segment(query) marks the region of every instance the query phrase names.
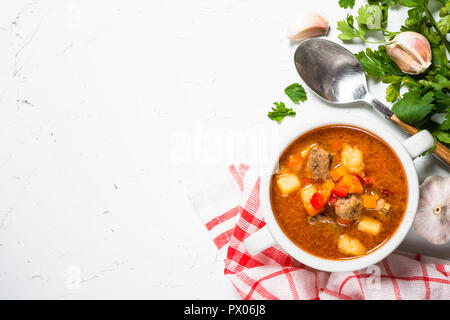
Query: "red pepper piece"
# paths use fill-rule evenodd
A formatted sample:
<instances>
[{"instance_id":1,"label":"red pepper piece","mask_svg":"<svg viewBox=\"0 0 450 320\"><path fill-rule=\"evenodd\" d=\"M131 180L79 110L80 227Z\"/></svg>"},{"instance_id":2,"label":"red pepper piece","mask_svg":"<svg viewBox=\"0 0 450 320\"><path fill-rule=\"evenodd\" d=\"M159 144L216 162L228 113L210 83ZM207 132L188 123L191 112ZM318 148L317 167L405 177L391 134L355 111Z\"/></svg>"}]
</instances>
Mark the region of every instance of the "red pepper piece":
<instances>
[{"instance_id":1,"label":"red pepper piece","mask_svg":"<svg viewBox=\"0 0 450 320\"><path fill-rule=\"evenodd\" d=\"M347 196L349 192L349 189L345 187L336 187L338 188L334 188L331 192L334 196L342 198Z\"/></svg>"},{"instance_id":2,"label":"red pepper piece","mask_svg":"<svg viewBox=\"0 0 450 320\"><path fill-rule=\"evenodd\" d=\"M388 197L393 194L395 193L391 191L390 190L385 188L381 188L381 192L384 197Z\"/></svg>"},{"instance_id":3,"label":"red pepper piece","mask_svg":"<svg viewBox=\"0 0 450 320\"><path fill-rule=\"evenodd\" d=\"M371 180L366 176L362 177L359 175L355 173L352 173L354 176L358 178L358 179L364 187L366 187L371 184Z\"/></svg>"},{"instance_id":4,"label":"red pepper piece","mask_svg":"<svg viewBox=\"0 0 450 320\"><path fill-rule=\"evenodd\" d=\"M312 197L310 201L311 204L315 210L319 210L323 208L325 204L325 200L323 196L320 193L316 192Z\"/></svg>"},{"instance_id":5,"label":"red pepper piece","mask_svg":"<svg viewBox=\"0 0 450 320\"><path fill-rule=\"evenodd\" d=\"M330 199L329 197L328 203L331 205L335 204L337 202L338 198L332 194L331 193Z\"/></svg>"},{"instance_id":6,"label":"red pepper piece","mask_svg":"<svg viewBox=\"0 0 450 320\"><path fill-rule=\"evenodd\" d=\"M347 226L353 223L355 221L353 220L346 220L339 217L336 217L337 222L342 225L345 226Z\"/></svg>"}]
</instances>

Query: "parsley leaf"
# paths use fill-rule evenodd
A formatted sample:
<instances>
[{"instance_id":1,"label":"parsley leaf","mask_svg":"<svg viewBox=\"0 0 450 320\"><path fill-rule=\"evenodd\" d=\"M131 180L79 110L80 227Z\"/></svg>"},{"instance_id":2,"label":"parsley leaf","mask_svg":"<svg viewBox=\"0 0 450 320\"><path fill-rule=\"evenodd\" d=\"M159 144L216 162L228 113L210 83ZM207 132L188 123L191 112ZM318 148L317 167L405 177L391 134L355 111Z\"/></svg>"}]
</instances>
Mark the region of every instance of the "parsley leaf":
<instances>
[{"instance_id":1,"label":"parsley leaf","mask_svg":"<svg viewBox=\"0 0 450 320\"><path fill-rule=\"evenodd\" d=\"M347 7L353 8L355 4L355 0L339 0L338 2L340 6L340 7L345 8L349 8Z\"/></svg>"},{"instance_id":2,"label":"parsley leaf","mask_svg":"<svg viewBox=\"0 0 450 320\"><path fill-rule=\"evenodd\" d=\"M446 131L438 130L432 133L436 136L436 138L442 142L446 143L450 143L450 132Z\"/></svg>"},{"instance_id":3,"label":"parsley leaf","mask_svg":"<svg viewBox=\"0 0 450 320\"><path fill-rule=\"evenodd\" d=\"M381 6L375 5L365 5L367 6L360 7L358 11L358 15L356 19L358 22L359 30L364 29L365 26L369 30L377 30L381 29L382 25L382 19L383 21Z\"/></svg>"},{"instance_id":4,"label":"parsley leaf","mask_svg":"<svg viewBox=\"0 0 450 320\"><path fill-rule=\"evenodd\" d=\"M417 92L409 92L404 94L402 99L401 99L393 105L392 110L401 120L411 125L416 125L420 123L433 109L434 105L432 104L434 97L434 93L431 91L426 94L422 96Z\"/></svg>"},{"instance_id":5,"label":"parsley leaf","mask_svg":"<svg viewBox=\"0 0 450 320\"><path fill-rule=\"evenodd\" d=\"M388 7L393 5L396 4L397 0L368 0L369 4L380 4L380 5Z\"/></svg>"},{"instance_id":6,"label":"parsley leaf","mask_svg":"<svg viewBox=\"0 0 450 320\"><path fill-rule=\"evenodd\" d=\"M351 40L354 38L359 38L363 39L363 35L353 26L354 20L353 16L349 14L348 13L346 20L338 21L337 24L337 29L342 32L338 36L340 39L344 41Z\"/></svg>"},{"instance_id":7,"label":"parsley leaf","mask_svg":"<svg viewBox=\"0 0 450 320\"><path fill-rule=\"evenodd\" d=\"M428 0L398 0L398 3L406 7L417 7L422 9L426 9L425 8L428 2Z\"/></svg>"},{"instance_id":8,"label":"parsley leaf","mask_svg":"<svg viewBox=\"0 0 450 320\"><path fill-rule=\"evenodd\" d=\"M405 24L407 27L416 28L414 29L418 28L416 26L420 24L422 20L423 10L422 10L419 8L413 8L409 10L408 11L408 17L405 22Z\"/></svg>"},{"instance_id":9,"label":"parsley leaf","mask_svg":"<svg viewBox=\"0 0 450 320\"><path fill-rule=\"evenodd\" d=\"M350 40L354 38L360 38L366 42L370 42L365 37L367 31L382 31L384 36L389 35L390 38L394 33L388 31L384 29L387 23L388 11L387 6L375 4L368 4L358 9L358 15L356 16L357 26L354 25L354 17L350 14L348 14L346 20L338 21L337 28L342 33L337 36L342 40ZM387 39L382 40L375 43L383 42Z\"/></svg>"},{"instance_id":10,"label":"parsley leaf","mask_svg":"<svg viewBox=\"0 0 450 320\"><path fill-rule=\"evenodd\" d=\"M284 92L294 103L298 103L300 101L306 101L307 99L306 91L304 89L300 84L296 83L294 83L285 88Z\"/></svg>"},{"instance_id":11,"label":"parsley leaf","mask_svg":"<svg viewBox=\"0 0 450 320\"><path fill-rule=\"evenodd\" d=\"M268 117L272 120L276 121L279 123L281 123L283 119L287 116L295 116L296 114L297 113L290 108L286 108L284 103L282 102L276 102L274 103L275 107L272 107L272 111L268 112Z\"/></svg>"},{"instance_id":12,"label":"parsley leaf","mask_svg":"<svg viewBox=\"0 0 450 320\"><path fill-rule=\"evenodd\" d=\"M442 130L450 130L450 112L447 112L446 119L440 124L439 129Z\"/></svg>"},{"instance_id":13,"label":"parsley leaf","mask_svg":"<svg viewBox=\"0 0 450 320\"><path fill-rule=\"evenodd\" d=\"M435 91L435 96L436 100L435 101L437 105L438 105L440 110L445 111L449 108L450 104L450 95L445 93L441 91L437 91L436 93Z\"/></svg>"},{"instance_id":14,"label":"parsley leaf","mask_svg":"<svg viewBox=\"0 0 450 320\"><path fill-rule=\"evenodd\" d=\"M436 46L433 45L431 48L432 50L432 64L434 68L438 69L440 74L444 76L446 76L450 78L450 68L448 60L446 54L446 50L444 45Z\"/></svg>"},{"instance_id":15,"label":"parsley leaf","mask_svg":"<svg viewBox=\"0 0 450 320\"><path fill-rule=\"evenodd\" d=\"M369 76L376 77L381 77L387 75L385 70L382 56L377 51L373 51L369 47L367 49L356 54L355 55L358 59L362 65L363 69L366 71Z\"/></svg>"},{"instance_id":16,"label":"parsley leaf","mask_svg":"<svg viewBox=\"0 0 450 320\"><path fill-rule=\"evenodd\" d=\"M386 101L389 102L395 102L399 97L400 99L400 90L402 83L401 77L400 80L391 82L389 86L387 87L386 92ZM385 79L383 79L383 82L385 82Z\"/></svg>"},{"instance_id":17,"label":"parsley leaf","mask_svg":"<svg viewBox=\"0 0 450 320\"><path fill-rule=\"evenodd\" d=\"M420 80L419 83L426 87L426 88L431 87L436 91L441 91L445 88L450 90L450 80L440 74L438 74L434 76L433 77L429 76L426 77L427 80Z\"/></svg>"},{"instance_id":18,"label":"parsley leaf","mask_svg":"<svg viewBox=\"0 0 450 320\"><path fill-rule=\"evenodd\" d=\"M449 33L450 31L450 15L447 15L445 16L437 22L437 25L443 34Z\"/></svg>"},{"instance_id":19,"label":"parsley leaf","mask_svg":"<svg viewBox=\"0 0 450 320\"><path fill-rule=\"evenodd\" d=\"M389 57L386 51L385 46L380 46L377 51L372 51L372 49L368 48L364 51L362 51L356 54L355 55L361 63L363 68L367 73L368 75L376 78L385 76L390 74L402 76L404 74L395 64Z\"/></svg>"}]
</instances>

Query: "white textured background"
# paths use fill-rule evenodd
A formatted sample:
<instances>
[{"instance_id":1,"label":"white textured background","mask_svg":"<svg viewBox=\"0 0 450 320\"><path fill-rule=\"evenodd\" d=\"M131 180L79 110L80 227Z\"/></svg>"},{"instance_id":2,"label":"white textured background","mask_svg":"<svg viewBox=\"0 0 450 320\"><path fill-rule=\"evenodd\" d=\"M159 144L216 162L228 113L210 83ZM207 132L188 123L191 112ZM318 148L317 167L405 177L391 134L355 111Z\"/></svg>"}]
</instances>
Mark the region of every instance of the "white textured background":
<instances>
[{"instance_id":1,"label":"white textured background","mask_svg":"<svg viewBox=\"0 0 450 320\"><path fill-rule=\"evenodd\" d=\"M307 10L318 11L330 20L331 28L329 39L337 40L336 21L345 17L346 11L337 7L337 0L308 1L212 0L175 1L113 0L2 0L0 9L0 298L141 298L234 299L239 297L223 274L223 262L217 257L215 248L194 212L186 195L185 186L195 180L213 179L224 175L226 165L231 161L264 162L264 157L246 147L255 139L279 137L313 116L346 112L381 123L398 138L407 137L368 108L362 106L343 111L322 103L308 91L309 101L296 107L298 117L286 120L280 127L265 116L274 101L289 101L283 93L284 87L299 80L292 61L295 48L285 38L287 23L292 16ZM401 248L450 259L450 246L430 247L411 231ZM431 174L449 175L447 170L430 156L416 161L421 179ZM383 101L384 86L371 82L370 90ZM390 29L398 28L401 11L391 15ZM346 46L354 52L363 48L358 43ZM223 140L229 141L227 149L223 147Z\"/></svg>"}]
</instances>

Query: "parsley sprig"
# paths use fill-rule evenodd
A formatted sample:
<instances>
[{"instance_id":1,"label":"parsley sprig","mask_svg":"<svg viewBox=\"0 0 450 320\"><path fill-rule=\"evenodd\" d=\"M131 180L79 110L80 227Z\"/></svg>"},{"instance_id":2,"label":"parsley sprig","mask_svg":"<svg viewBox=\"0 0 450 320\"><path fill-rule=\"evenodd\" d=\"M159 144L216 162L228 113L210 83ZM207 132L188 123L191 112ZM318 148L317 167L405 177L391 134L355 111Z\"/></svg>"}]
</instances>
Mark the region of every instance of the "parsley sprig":
<instances>
[{"instance_id":1,"label":"parsley sprig","mask_svg":"<svg viewBox=\"0 0 450 320\"><path fill-rule=\"evenodd\" d=\"M368 76L378 79L387 84L386 95L386 101L393 103L392 111L403 121L420 129L428 129L439 142L450 143L450 64L448 60L446 51L450 52L450 44L446 37L450 30L450 0L437 0L443 4L440 9L438 22L434 19L428 7L428 0L368 0L367 4L359 8L356 18L349 14L346 19L338 22L339 38L343 40L351 40L357 37L369 43L365 37L368 31L380 32L384 37L379 43L385 42L399 32L390 32L386 30L388 10L393 4L408 7L408 14L400 31L412 31L420 33L428 39L432 50L432 65L423 73L419 75L410 75L403 73L389 57L384 44L379 45L375 51L369 48L355 54ZM339 0L339 5L344 8L353 8L355 2L351 0ZM439 116L445 120L440 123L435 121L435 116Z\"/></svg>"},{"instance_id":2,"label":"parsley sprig","mask_svg":"<svg viewBox=\"0 0 450 320\"><path fill-rule=\"evenodd\" d=\"M292 117L296 115L296 112L291 108L287 108L283 102L274 102L275 107L272 107L272 110L268 113L268 117L272 120L277 121L275 122L281 123L286 116L290 116ZM299 83L294 83L286 87L284 91L286 95L290 98L292 102L297 103L301 101L307 101L307 95L305 89Z\"/></svg>"},{"instance_id":3,"label":"parsley sprig","mask_svg":"<svg viewBox=\"0 0 450 320\"><path fill-rule=\"evenodd\" d=\"M355 19L353 15L348 14L345 20L339 21L337 22L337 29L342 32L337 36L342 40L347 41L355 38L359 38L368 43L379 43L384 42L389 38L394 36L399 32L391 32L385 29L387 25L388 11L386 5L370 4L370 3L359 8L357 17ZM371 41L367 40L366 35L369 32L376 32L380 31L384 36L382 40L378 41Z\"/></svg>"},{"instance_id":4,"label":"parsley sprig","mask_svg":"<svg viewBox=\"0 0 450 320\"><path fill-rule=\"evenodd\" d=\"M283 102L274 102L275 107L272 107L272 111L268 112L268 117L272 120L277 121L275 122L281 123L283 119L287 116L295 116L296 112L291 108L287 108Z\"/></svg>"}]
</instances>

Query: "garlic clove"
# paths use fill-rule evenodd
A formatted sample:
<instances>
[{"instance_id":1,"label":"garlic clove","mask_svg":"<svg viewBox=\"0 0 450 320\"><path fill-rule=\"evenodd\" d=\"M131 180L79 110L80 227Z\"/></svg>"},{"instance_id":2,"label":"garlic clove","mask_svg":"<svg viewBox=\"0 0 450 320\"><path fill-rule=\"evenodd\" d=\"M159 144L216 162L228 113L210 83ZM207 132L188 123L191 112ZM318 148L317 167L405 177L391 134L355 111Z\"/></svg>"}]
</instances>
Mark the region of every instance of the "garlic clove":
<instances>
[{"instance_id":1,"label":"garlic clove","mask_svg":"<svg viewBox=\"0 0 450 320\"><path fill-rule=\"evenodd\" d=\"M291 21L288 28L287 35L288 39L296 41L300 40L304 40L309 38L327 34L329 27L328 21L318 14L313 12L311 12L296 18Z\"/></svg>"},{"instance_id":2,"label":"garlic clove","mask_svg":"<svg viewBox=\"0 0 450 320\"><path fill-rule=\"evenodd\" d=\"M418 33L410 31L398 33L386 48L386 50L389 56L398 66L402 71L408 74L419 74L425 71L431 64L432 56L430 44L424 36Z\"/></svg>"},{"instance_id":3,"label":"garlic clove","mask_svg":"<svg viewBox=\"0 0 450 320\"><path fill-rule=\"evenodd\" d=\"M437 176L430 176L432 177L427 177L420 187L420 192L419 205L414 223L414 227L417 233L433 244L445 244L450 238L450 177L445 178Z\"/></svg>"}]
</instances>

